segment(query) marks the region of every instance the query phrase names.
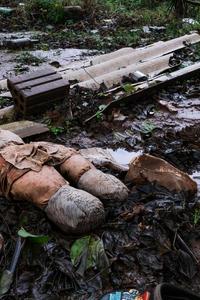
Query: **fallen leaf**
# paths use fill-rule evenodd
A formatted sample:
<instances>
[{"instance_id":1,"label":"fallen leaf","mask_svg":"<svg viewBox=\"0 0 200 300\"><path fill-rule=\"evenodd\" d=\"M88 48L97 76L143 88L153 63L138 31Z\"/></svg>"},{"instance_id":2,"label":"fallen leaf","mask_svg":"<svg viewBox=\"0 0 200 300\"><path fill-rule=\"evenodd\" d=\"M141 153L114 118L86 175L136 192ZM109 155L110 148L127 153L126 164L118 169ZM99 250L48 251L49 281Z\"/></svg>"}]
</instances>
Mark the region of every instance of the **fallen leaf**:
<instances>
[{"instance_id":1,"label":"fallen leaf","mask_svg":"<svg viewBox=\"0 0 200 300\"><path fill-rule=\"evenodd\" d=\"M23 228L22 228L18 231L18 235L23 238L26 238L35 243L40 244L45 244L49 241L49 237L48 236L38 235L34 235L28 232Z\"/></svg>"},{"instance_id":2,"label":"fallen leaf","mask_svg":"<svg viewBox=\"0 0 200 300\"><path fill-rule=\"evenodd\" d=\"M103 243L100 238L92 236L86 236L82 238L77 240L73 243L73 244L71 248L70 255L73 265L77 268L77 272L82 276L83 276L86 270L91 268L96 267L101 271L107 270L109 266L109 262L105 252Z\"/></svg>"}]
</instances>

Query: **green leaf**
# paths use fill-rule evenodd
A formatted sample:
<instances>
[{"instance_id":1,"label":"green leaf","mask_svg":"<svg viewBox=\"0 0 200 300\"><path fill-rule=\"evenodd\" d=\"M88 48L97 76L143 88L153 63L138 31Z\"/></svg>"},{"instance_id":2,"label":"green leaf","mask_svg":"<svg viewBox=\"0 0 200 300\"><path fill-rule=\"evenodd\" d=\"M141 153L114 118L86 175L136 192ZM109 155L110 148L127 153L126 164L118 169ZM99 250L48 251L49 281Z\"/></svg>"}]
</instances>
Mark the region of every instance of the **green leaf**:
<instances>
[{"instance_id":1,"label":"green leaf","mask_svg":"<svg viewBox=\"0 0 200 300\"><path fill-rule=\"evenodd\" d=\"M135 91L135 87L131 84L127 83L128 84L124 84L122 87L127 94L131 94Z\"/></svg>"},{"instance_id":2,"label":"green leaf","mask_svg":"<svg viewBox=\"0 0 200 300\"><path fill-rule=\"evenodd\" d=\"M83 276L86 270L91 268L96 267L101 271L103 271L109 268L109 262L105 252L103 244L100 238L95 236L86 236L82 238L77 240L73 243L73 244L71 248L70 255L73 265L77 268L77 272L81 275Z\"/></svg>"},{"instance_id":3,"label":"green leaf","mask_svg":"<svg viewBox=\"0 0 200 300\"><path fill-rule=\"evenodd\" d=\"M99 111L103 111L107 106L108 105L103 104L99 106Z\"/></svg>"},{"instance_id":4,"label":"green leaf","mask_svg":"<svg viewBox=\"0 0 200 300\"><path fill-rule=\"evenodd\" d=\"M141 131L146 134L151 133L156 127L153 123L146 121L142 124L142 128Z\"/></svg>"},{"instance_id":5,"label":"green leaf","mask_svg":"<svg viewBox=\"0 0 200 300\"><path fill-rule=\"evenodd\" d=\"M34 235L28 232L23 228L22 228L18 231L18 235L23 238L27 238L28 239L34 243L41 244L45 244L49 241L49 237L47 236L38 235Z\"/></svg>"}]
</instances>

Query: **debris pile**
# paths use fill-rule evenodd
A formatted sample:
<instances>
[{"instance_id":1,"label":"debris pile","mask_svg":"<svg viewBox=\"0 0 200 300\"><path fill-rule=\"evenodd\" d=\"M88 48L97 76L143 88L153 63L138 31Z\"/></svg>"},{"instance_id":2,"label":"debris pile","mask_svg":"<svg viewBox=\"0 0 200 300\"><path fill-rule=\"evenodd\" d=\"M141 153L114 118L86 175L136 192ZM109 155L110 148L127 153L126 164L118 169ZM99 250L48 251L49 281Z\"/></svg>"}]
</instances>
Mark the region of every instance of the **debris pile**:
<instances>
[{"instance_id":1,"label":"debris pile","mask_svg":"<svg viewBox=\"0 0 200 300\"><path fill-rule=\"evenodd\" d=\"M114 290L125 290L134 288L142 292L147 289L151 290L162 281L189 288L200 294L199 274L200 244L199 173L200 169L199 132L199 78L194 78L187 82L168 87L169 83L199 73L200 65L196 62L182 68L180 58L190 56L191 45L200 41L199 35L194 33L171 41L162 42L140 49L125 48L113 53L104 55L93 60L92 66L74 71L59 68L52 72L56 83L61 78L65 85L71 79L70 95L66 101L70 110L70 118L66 119L63 106L59 109L48 112L55 120L63 119L74 124L67 131L60 135L52 134L50 126L30 121L22 121L3 124L0 130L0 189L1 195L0 216L1 220L0 233L0 252L2 276L0 282L0 293L23 298L48 299L52 297L68 297L72 299L99 299L102 294ZM15 108L11 107L6 108L6 112L16 110L22 105L21 112L25 113L29 110L29 119L35 104L35 117L49 99L56 102L51 93L54 89L51 81L52 88L47 98L43 92L35 93L35 87L41 87L40 77L33 78L27 73L20 89L14 78L9 79L9 86L15 101ZM80 111L86 120L87 109L92 117L88 119L88 128L72 123ZM108 147L115 149L120 147L132 150L125 160L126 150L122 151L121 160ZM24 92L33 93L32 98L20 99ZM94 98L103 86L103 94L98 99ZM89 93L86 97L80 97L85 90ZM181 49L185 50L186 54L176 52ZM0 86L5 88L7 84L3 81ZM158 89L167 87L158 94ZM4 121L4 110L0 116ZM33 104L26 107L28 100ZM93 108L98 111L92 116ZM171 73L160 74L163 70ZM53 75L47 74L49 81ZM105 77L108 67L110 73ZM136 102L145 97L149 99ZM78 106L75 100L79 97ZM131 71L127 65L131 64ZM80 94L76 93L79 87ZM172 57L174 50L176 55ZM25 142L20 138L26 138Z\"/></svg>"}]
</instances>

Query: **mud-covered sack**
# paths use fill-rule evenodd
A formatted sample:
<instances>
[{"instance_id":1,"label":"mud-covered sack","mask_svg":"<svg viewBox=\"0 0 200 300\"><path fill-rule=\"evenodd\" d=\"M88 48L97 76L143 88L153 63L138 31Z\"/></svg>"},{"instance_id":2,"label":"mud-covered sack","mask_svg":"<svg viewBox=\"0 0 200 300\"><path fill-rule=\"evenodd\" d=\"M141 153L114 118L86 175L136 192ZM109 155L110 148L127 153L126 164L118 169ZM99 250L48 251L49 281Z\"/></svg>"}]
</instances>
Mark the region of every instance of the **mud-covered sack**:
<instances>
[{"instance_id":1,"label":"mud-covered sack","mask_svg":"<svg viewBox=\"0 0 200 300\"><path fill-rule=\"evenodd\" d=\"M34 171L40 171L43 165L47 165L56 166L68 159L73 155L77 153L76 149L65 147L64 146L46 142L35 142L28 144L23 144L21 145L13 143L9 144L1 150L0 148L0 153L3 158L8 162L14 166L19 169L30 169Z\"/></svg>"},{"instance_id":2,"label":"mud-covered sack","mask_svg":"<svg viewBox=\"0 0 200 300\"><path fill-rule=\"evenodd\" d=\"M50 198L58 191L60 187L67 184L67 181L57 172L55 168L50 166L44 165L39 172L36 172L31 170L27 172L13 183L10 192L10 197L15 200L20 200L29 201L33 203L39 207L42 208L46 206Z\"/></svg>"},{"instance_id":3,"label":"mud-covered sack","mask_svg":"<svg viewBox=\"0 0 200 300\"><path fill-rule=\"evenodd\" d=\"M91 163L81 155L79 154L74 154L69 158L64 161L60 166L60 171L61 173L66 179L75 184L77 184L81 176L86 172L91 169L95 169L94 165Z\"/></svg>"},{"instance_id":4,"label":"mud-covered sack","mask_svg":"<svg viewBox=\"0 0 200 300\"><path fill-rule=\"evenodd\" d=\"M0 130L0 149L1 149L7 145L8 144L13 142L15 144L20 144L18 145L24 144L23 140L17 135L11 132L12 131L4 130Z\"/></svg>"},{"instance_id":5,"label":"mud-covered sack","mask_svg":"<svg viewBox=\"0 0 200 300\"><path fill-rule=\"evenodd\" d=\"M93 164L86 159L82 155L78 154L72 156L63 163L61 164L60 169L61 172L69 182L73 182L77 187L88 192L97 197L103 200L106 199L110 199L124 201L128 196L128 190L126 186L118 179L114 176L106 174L99 170L95 168Z\"/></svg>"},{"instance_id":6,"label":"mud-covered sack","mask_svg":"<svg viewBox=\"0 0 200 300\"><path fill-rule=\"evenodd\" d=\"M197 186L196 182L191 179L189 175L181 171L170 164L164 160L147 154L144 154L131 161L129 165L129 170L126 177L126 182L131 182L134 184L143 184L147 182L153 183L154 182L162 186L171 191L181 192L189 192L194 195L197 191Z\"/></svg>"},{"instance_id":7,"label":"mud-covered sack","mask_svg":"<svg viewBox=\"0 0 200 300\"><path fill-rule=\"evenodd\" d=\"M128 188L118 179L114 176L109 174L106 174L96 169L90 169L90 170L84 173L80 178L77 185L78 188L82 189L103 200L109 199L114 200L123 201L127 199L128 195Z\"/></svg>"},{"instance_id":8,"label":"mud-covered sack","mask_svg":"<svg viewBox=\"0 0 200 300\"><path fill-rule=\"evenodd\" d=\"M97 167L105 167L112 170L120 172L127 172L128 170L128 166L118 163L109 150L110 149L106 149L95 147L91 148L82 149L79 151L81 155L92 163Z\"/></svg>"},{"instance_id":9,"label":"mud-covered sack","mask_svg":"<svg viewBox=\"0 0 200 300\"><path fill-rule=\"evenodd\" d=\"M59 228L67 233L71 234L72 233L76 234L83 233L90 231L94 229L104 222L105 218L105 214L104 210L103 205L100 200L88 193L82 190L79 190L67 185L65 185L58 190L50 199L47 206L46 205L45 211L49 219L53 221Z\"/></svg>"}]
</instances>

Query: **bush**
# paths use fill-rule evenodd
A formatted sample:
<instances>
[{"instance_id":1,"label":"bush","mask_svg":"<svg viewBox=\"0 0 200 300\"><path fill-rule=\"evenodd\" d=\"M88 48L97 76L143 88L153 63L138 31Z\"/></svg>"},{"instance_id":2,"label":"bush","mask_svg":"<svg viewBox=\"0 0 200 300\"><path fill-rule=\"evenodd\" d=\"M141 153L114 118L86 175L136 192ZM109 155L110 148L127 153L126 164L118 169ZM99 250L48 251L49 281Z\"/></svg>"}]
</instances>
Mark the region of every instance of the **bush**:
<instances>
[{"instance_id":1,"label":"bush","mask_svg":"<svg viewBox=\"0 0 200 300\"><path fill-rule=\"evenodd\" d=\"M61 23L65 20L64 10L63 12L64 1L62 0L30 0L26 5L26 9L28 14L34 19L38 18L45 22L50 22L54 24Z\"/></svg>"}]
</instances>

